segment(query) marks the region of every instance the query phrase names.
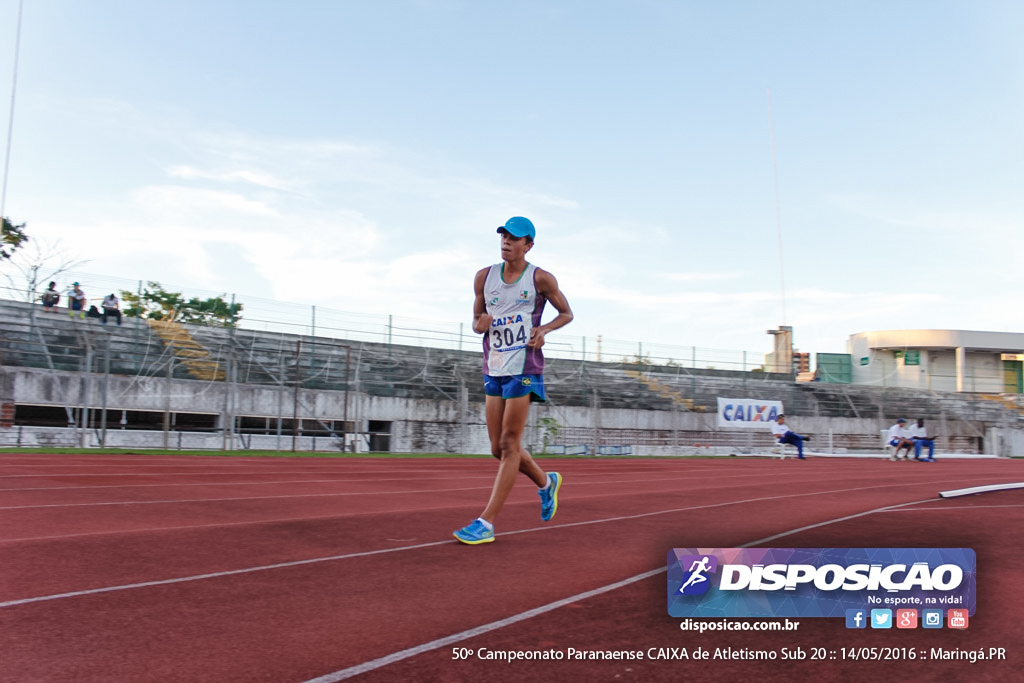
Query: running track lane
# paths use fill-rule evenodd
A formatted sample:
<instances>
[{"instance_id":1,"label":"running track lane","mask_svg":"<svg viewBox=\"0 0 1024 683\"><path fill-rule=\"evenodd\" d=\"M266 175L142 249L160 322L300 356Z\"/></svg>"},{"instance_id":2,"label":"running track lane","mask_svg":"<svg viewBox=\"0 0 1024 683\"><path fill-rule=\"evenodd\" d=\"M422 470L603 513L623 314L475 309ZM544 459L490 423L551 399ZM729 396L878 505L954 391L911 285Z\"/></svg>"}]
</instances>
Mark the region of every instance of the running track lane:
<instances>
[{"instance_id":1,"label":"running track lane","mask_svg":"<svg viewBox=\"0 0 1024 683\"><path fill-rule=\"evenodd\" d=\"M570 495L572 480L586 481L592 470L610 471L589 460L558 463L567 478L566 494L556 522L542 527L535 521L536 505L517 504L503 515L499 543L472 549L447 542L409 550L23 604L2 609L14 680L250 680L303 681L480 625L663 566L670 546L737 546L782 530L897 502L934 498L934 483L907 482L904 474L877 462L874 483L866 482L870 469L847 475L847 491L808 497L812 490L840 491L836 483L800 489L800 480L826 479L833 473L849 469L837 462L786 463L738 462L713 463L719 482L745 470L761 481L745 484L747 498L737 497L739 487L704 482L700 489L654 492L600 484L603 494ZM423 529L450 529L481 501L472 505L410 514L363 515L345 518L372 540L414 516ZM671 622L664 614L664 578L656 602L641 606L638 628ZM663 476L708 470L708 461L658 462ZM918 469L916 479L970 479L973 469L948 467L943 471ZM251 566L245 546L231 546L221 559L235 568ZM61 579L109 586L111 582L81 573L81 565ZM115 557L121 534L101 534ZM61 542L51 540L54 565L61 566ZM22 584L19 597L45 595ZM591 637L600 637L604 627L588 621ZM782 469L786 483L766 481ZM832 541L818 545L859 545ZM533 648L536 637L519 645ZM2 600L10 598L5 580ZM926 465L893 464L907 469ZM866 545L913 545L902 542ZM565 608L559 615L583 608ZM101 545L89 553L104 553Z\"/></svg>"},{"instance_id":2,"label":"running track lane","mask_svg":"<svg viewBox=\"0 0 1024 683\"><path fill-rule=\"evenodd\" d=\"M369 495L356 485L351 494L325 498L321 493L283 496L270 490L264 498L215 498L208 501L167 501L166 491L152 490L161 503L71 503L63 507L54 500L0 509L0 519L13 540L0 540L0 549L17 548L7 553L5 599L12 600L43 592L49 594L267 566L438 542L438 529L460 526L463 515L444 520L461 493L437 492L436 509L407 511L410 497L424 504L421 495ZM801 494L784 500L786 505L820 507L821 491L847 492L855 497L863 488L876 488L881 484L857 473L858 468L828 467L799 472L803 481L792 481L792 470L770 466L747 473L697 466L655 477L651 472L618 472L612 477L583 470L573 474L573 506L559 514L556 524L602 519L611 508L617 516L646 515L655 494L664 496L656 511L749 500L754 484L762 498ZM535 494L527 487L518 487L502 518L500 534L537 526ZM925 493L962 484L964 475L936 469L917 472ZM753 522L767 533L775 528L773 518L752 521L740 517L735 520L745 529ZM368 497L388 512L369 515L364 502ZM714 528L718 534L734 521L726 514ZM485 497L489 487L471 492L474 500ZM901 483L887 482L882 486L899 490ZM58 564L49 559L57 553L62 558ZM38 566L50 567L41 577ZM710 538L698 545L715 545ZM121 495L114 488L107 495ZM476 510L457 514L471 516Z\"/></svg>"},{"instance_id":3,"label":"running track lane","mask_svg":"<svg viewBox=\"0 0 1024 683\"><path fill-rule=\"evenodd\" d=\"M847 630L842 619L801 619L798 632L717 631L700 634L678 630L681 621L665 615L666 588L664 572L609 593L576 602L546 614L354 675L350 680L368 683L409 680L530 682L545 678L573 681L769 681L904 681L944 683L1003 683L1020 679L1024 633L1020 618L1024 604L1019 588L1024 580L1024 553L1018 543L1007 543L1007 528L1024 528L1024 494L1020 491L991 493L956 501L944 500L905 506L803 531L759 545L779 547L836 547L838 538L849 547L927 547L975 547L978 557L978 606L967 630ZM495 651L528 649L639 650L646 654L649 648L715 649L793 651L799 646L808 659L784 661L727 660L559 661L550 662L453 659L453 647ZM841 648L912 648L918 658L883 661L855 661L842 658ZM933 648L967 651L1005 647L1007 661L929 660ZM345 680L350 671L340 670L320 677L318 683ZM830 652L840 649L835 659L810 660L813 648Z\"/></svg>"}]
</instances>

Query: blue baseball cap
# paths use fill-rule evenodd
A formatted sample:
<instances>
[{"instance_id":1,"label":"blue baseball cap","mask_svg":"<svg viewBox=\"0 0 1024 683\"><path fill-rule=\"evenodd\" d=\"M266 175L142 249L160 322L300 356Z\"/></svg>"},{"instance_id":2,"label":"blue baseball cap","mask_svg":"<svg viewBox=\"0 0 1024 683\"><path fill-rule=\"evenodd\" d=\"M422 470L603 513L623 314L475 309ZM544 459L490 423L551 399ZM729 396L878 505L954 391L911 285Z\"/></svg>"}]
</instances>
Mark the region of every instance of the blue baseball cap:
<instances>
[{"instance_id":1,"label":"blue baseball cap","mask_svg":"<svg viewBox=\"0 0 1024 683\"><path fill-rule=\"evenodd\" d=\"M499 233L504 231L517 238L528 237L532 240L535 238L535 229L533 224L529 219L522 217L512 217L505 224L497 229Z\"/></svg>"}]
</instances>

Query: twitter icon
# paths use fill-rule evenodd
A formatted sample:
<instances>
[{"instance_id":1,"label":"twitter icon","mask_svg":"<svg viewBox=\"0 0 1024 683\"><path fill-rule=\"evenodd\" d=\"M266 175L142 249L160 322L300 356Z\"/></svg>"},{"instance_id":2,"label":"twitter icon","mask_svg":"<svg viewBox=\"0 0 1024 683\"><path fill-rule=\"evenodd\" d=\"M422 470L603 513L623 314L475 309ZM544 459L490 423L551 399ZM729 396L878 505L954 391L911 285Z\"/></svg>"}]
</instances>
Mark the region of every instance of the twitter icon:
<instances>
[{"instance_id":1,"label":"twitter icon","mask_svg":"<svg viewBox=\"0 0 1024 683\"><path fill-rule=\"evenodd\" d=\"M871 627L877 629L888 629L892 628L892 611L889 609L871 609Z\"/></svg>"}]
</instances>

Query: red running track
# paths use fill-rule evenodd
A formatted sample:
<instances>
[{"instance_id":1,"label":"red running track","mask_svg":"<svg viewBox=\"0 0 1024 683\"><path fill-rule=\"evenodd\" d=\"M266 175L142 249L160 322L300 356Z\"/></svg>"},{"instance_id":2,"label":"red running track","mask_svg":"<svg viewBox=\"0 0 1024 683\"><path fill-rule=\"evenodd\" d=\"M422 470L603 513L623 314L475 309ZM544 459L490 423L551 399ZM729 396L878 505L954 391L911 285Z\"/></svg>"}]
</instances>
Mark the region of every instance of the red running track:
<instances>
[{"instance_id":1,"label":"red running track","mask_svg":"<svg viewBox=\"0 0 1024 683\"><path fill-rule=\"evenodd\" d=\"M937 492L970 486L1024 481L1024 462L1003 460L920 463L831 459L807 460L545 459L542 464L566 476L557 518L542 524L535 490L523 479L501 515L494 544L467 548L449 535L479 513L490 491L496 465L491 459L280 459L144 456L46 456L0 454L0 680L21 683L64 681L296 682L345 680L525 681L552 674L563 680L722 680L856 680L897 676L919 681L1013 681L1021 665L1024 559L1019 540L1024 523L1024 489L940 501ZM972 547L978 555L978 609L965 631L853 631L839 619L803 620L798 632L686 632L665 612L665 563L671 547L738 547L752 544L781 547ZM652 648L837 649L866 646L957 649L1006 648L1006 661L947 661L749 660L535 661L453 660L453 648L501 650L643 650Z\"/></svg>"}]
</instances>

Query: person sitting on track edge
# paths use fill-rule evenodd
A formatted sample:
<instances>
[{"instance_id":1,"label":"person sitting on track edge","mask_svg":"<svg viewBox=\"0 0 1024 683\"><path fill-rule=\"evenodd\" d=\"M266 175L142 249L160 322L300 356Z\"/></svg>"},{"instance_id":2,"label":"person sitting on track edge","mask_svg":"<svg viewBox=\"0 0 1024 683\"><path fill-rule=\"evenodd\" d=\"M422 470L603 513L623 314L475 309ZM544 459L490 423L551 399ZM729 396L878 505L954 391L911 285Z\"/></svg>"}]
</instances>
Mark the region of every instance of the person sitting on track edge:
<instances>
[{"instance_id":1,"label":"person sitting on track edge","mask_svg":"<svg viewBox=\"0 0 1024 683\"><path fill-rule=\"evenodd\" d=\"M526 255L534 245L535 229L530 220L514 216L499 228L502 263L481 269L475 276L474 331L483 335L485 410L492 455L500 461L490 498L481 516L452 534L463 544L475 545L494 541L494 521L511 491L520 472L530 478L539 488L542 521L549 521L557 511L562 477L558 472L545 473L521 444L531 401L545 401L542 348L547 333L572 322L573 314L553 275L526 261ZM541 324L542 312L548 300L559 314L547 324Z\"/></svg>"},{"instance_id":2,"label":"person sitting on track edge","mask_svg":"<svg viewBox=\"0 0 1024 683\"><path fill-rule=\"evenodd\" d=\"M910 456L911 449L914 449L914 442L910 438L905 428L906 420L900 417L895 424L888 431L887 443L894 448L893 454L891 459L895 461L900 459L899 454L900 450L906 449L906 454L903 459L908 460Z\"/></svg>"},{"instance_id":3,"label":"person sitting on track edge","mask_svg":"<svg viewBox=\"0 0 1024 683\"><path fill-rule=\"evenodd\" d=\"M929 437L926 429L924 425L924 419L919 418L915 426L910 428L909 434L914 443L915 460L926 462L935 462L934 453L934 437ZM922 446L928 446L928 457L921 458Z\"/></svg>"},{"instance_id":4,"label":"person sitting on track edge","mask_svg":"<svg viewBox=\"0 0 1024 683\"><path fill-rule=\"evenodd\" d=\"M779 444L791 444L797 447L798 454L797 458L801 460L805 460L803 452L803 442L810 440L810 437L800 435L792 431L785 423L785 414L779 414L771 427L773 435L777 437Z\"/></svg>"}]
</instances>

